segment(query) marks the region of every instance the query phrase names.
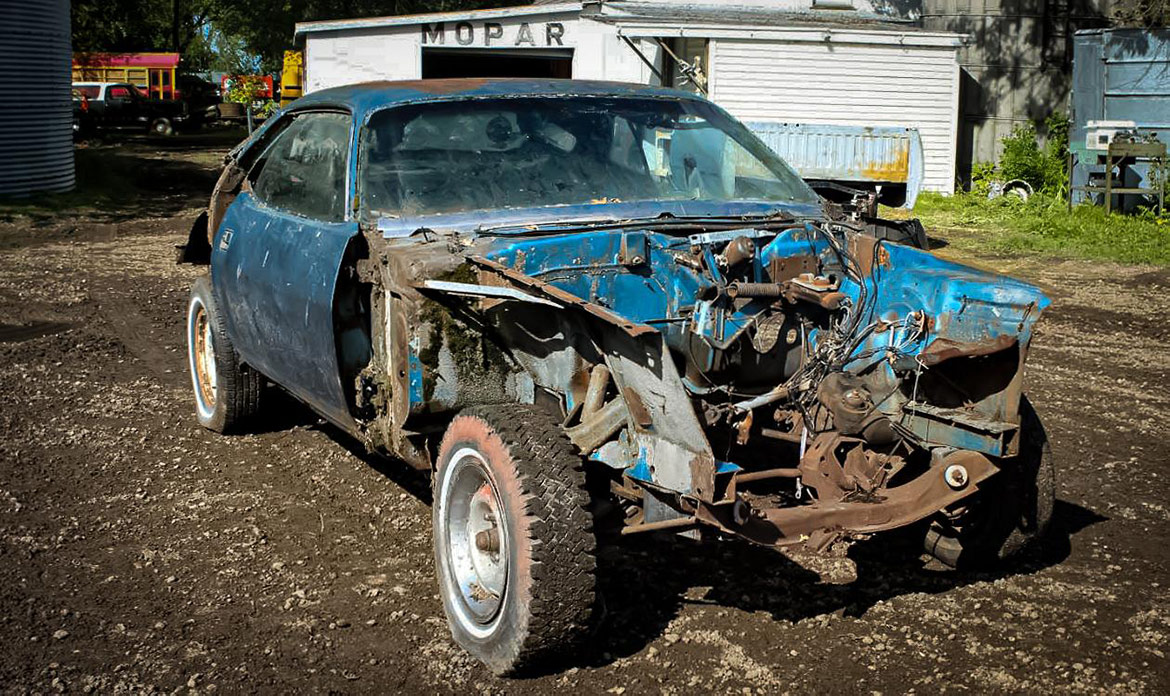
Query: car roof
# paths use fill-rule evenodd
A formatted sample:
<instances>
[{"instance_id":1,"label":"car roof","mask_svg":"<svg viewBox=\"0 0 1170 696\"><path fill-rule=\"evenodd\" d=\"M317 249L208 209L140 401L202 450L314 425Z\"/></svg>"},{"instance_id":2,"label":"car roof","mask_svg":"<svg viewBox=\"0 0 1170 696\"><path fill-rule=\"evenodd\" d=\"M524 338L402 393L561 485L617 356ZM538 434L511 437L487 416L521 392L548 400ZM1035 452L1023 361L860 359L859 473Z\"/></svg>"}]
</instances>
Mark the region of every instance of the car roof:
<instances>
[{"instance_id":1,"label":"car roof","mask_svg":"<svg viewBox=\"0 0 1170 696\"><path fill-rule=\"evenodd\" d=\"M697 95L681 90L628 83L588 80L511 78L454 78L444 79L369 82L330 88L313 92L290 105L289 110L326 106L340 106L350 109L360 118L373 111L389 106L427 101L446 101L498 97L570 97L574 96L609 97L650 97L676 99L701 99Z\"/></svg>"}]
</instances>

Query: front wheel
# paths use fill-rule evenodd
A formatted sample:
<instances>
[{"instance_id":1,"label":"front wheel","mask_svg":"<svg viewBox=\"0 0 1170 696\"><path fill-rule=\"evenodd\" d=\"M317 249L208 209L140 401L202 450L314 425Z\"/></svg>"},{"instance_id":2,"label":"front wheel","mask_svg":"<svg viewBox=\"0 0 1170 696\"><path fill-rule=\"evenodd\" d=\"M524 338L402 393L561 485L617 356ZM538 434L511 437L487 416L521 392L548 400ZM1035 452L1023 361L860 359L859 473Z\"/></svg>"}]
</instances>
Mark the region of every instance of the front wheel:
<instances>
[{"instance_id":1,"label":"front wheel","mask_svg":"<svg viewBox=\"0 0 1170 696\"><path fill-rule=\"evenodd\" d=\"M930 522L925 539L925 551L952 568L983 568L1018 556L1041 540L1049 527L1055 503L1055 468L1053 455L1042 422L1025 396L1020 407L1020 447L1018 456L1004 461L999 472L970 497L943 511Z\"/></svg>"},{"instance_id":2,"label":"front wheel","mask_svg":"<svg viewBox=\"0 0 1170 696\"><path fill-rule=\"evenodd\" d=\"M154 135L163 136L169 136L174 134L174 128L170 119L164 117L160 117L154 119L151 123L150 130Z\"/></svg>"},{"instance_id":3,"label":"front wheel","mask_svg":"<svg viewBox=\"0 0 1170 696\"><path fill-rule=\"evenodd\" d=\"M462 413L451 422L440 446L434 480L433 524L437 574L444 607L455 641L498 674L515 673L572 645L588 627L595 599L595 545L583 464L557 422L535 407L520 405L475 408Z\"/></svg>"}]
</instances>

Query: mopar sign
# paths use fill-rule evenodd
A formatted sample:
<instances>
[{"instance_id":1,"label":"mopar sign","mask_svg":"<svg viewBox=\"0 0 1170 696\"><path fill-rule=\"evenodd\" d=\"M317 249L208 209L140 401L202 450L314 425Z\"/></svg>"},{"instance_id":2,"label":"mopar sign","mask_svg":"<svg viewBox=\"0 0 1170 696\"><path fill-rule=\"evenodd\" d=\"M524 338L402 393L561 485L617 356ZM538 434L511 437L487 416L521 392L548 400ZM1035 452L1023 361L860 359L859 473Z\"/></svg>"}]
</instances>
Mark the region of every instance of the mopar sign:
<instances>
[{"instance_id":1,"label":"mopar sign","mask_svg":"<svg viewBox=\"0 0 1170 696\"><path fill-rule=\"evenodd\" d=\"M565 32L564 24L560 22L534 23L526 22L505 24L497 22L474 23L463 21L448 27L446 22L420 24L422 45L445 45L503 47L557 47L564 46L563 40Z\"/></svg>"}]
</instances>

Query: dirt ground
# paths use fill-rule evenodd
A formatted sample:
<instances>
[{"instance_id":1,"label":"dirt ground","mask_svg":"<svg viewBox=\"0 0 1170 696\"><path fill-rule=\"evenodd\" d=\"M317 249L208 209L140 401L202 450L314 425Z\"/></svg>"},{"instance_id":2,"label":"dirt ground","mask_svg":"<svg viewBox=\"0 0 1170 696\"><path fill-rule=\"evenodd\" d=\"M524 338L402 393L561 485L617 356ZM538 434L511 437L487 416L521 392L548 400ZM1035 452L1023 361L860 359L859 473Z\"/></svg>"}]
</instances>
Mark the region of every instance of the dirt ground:
<instances>
[{"instance_id":1,"label":"dirt ground","mask_svg":"<svg viewBox=\"0 0 1170 696\"><path fill-rule=\"evenodd\" d=\"M151 195L123 212L77 215L0 213L0 681L7 692L478 692L543 693L566 687L580 693L979 692L1170 693L1170 495L1170 272L1077 261L992 257L965 260L1030 279L1048 289L1055 302L1041 323L1029 370L1030 391L1058 456L1058 504L1052 536L1042 553L994 574L954 575L913 556L907 561L882 539L856 545L847 555L792 560L776 552L735 543L698 546L668 538L627 540L602 550L605 617L588 649L530 679L499 680L463 654L450 640L433 579L428 482L401 465L371 456L288 398L276 398L257 433L226 438L198 428L194 416L181 327L189 285L201 270L172 264L173 253L214 181L213 154L179 140L135 143L118 150L140 171Z\"/></svg>"}]
</instances>

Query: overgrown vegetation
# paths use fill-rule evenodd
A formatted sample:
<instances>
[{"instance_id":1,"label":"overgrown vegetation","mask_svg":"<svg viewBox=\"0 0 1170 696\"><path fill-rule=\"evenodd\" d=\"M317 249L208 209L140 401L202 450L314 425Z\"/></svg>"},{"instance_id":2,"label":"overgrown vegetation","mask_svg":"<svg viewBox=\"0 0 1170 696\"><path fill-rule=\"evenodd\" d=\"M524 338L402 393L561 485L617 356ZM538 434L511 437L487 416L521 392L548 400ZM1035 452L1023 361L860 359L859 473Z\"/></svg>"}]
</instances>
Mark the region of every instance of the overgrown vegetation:
<instances>
[{"instance_id":1,"label":"overgrown vegetation","mask_svg":"<svg viewBox=\"0 0 1170 696\"><path fill-rule=\"evenodd\" d=\"M973 193L958 194L950 197L929 193L919 196L913 214L921 219L932 237L941 237L950 245L963 249L1008 252L1036 252L1046 254L1108 260L1124 263L1147 263L1170 266L1170 217L1156 215L1148 210L1136 215L1106 214L1102 206L1080 205L1069 211L1066 202L1046 195L1037 195L1024 202L1012 195L990 200Z\"/></svg>"},{"instance_id":2,"label":"overgrown vegetation","mask_svg":"<svg viewBox=\"0 0 1170 696\"><path fill-rule=\"evenodd\" d=\"M1170 0L1114 0L1112 12L1114 21L1120 26L1127 27L1160 28L1170 25Z\"/></svg>"},{"instance_id":3,"label":"overgrown vegetation","mask_svg":"<svg viewBox=\"0 0 1170 696\"><path fill-rule=\"evenodd\" d=\"M998 165L989 162L977 163L972 169L972 193L986 195L993 181L1025 181L1037 192L1059 198L1067 196L1067 166L1070 120L1064 112L1054 112L1044 123L1047 138L1043 146L1039 144L1036 126L1031 123L1017 126L1010 134L1002 139L1003 152Z\"/></svg>"},{"instance_id":4,"label":"overgrown vegetation","mask_svg":"<svg viewBox=\"0 0 1170 696\"><path fill-rule=\"evenodd\" d=\"M1106 214L1102 207L1084 204L1069 210L1067 162L1069 137L1069 118L1059 111L1044 121L1045 143L1040 145L1035 124L1020 125L1002 140L1003 150L999 163L981 162L972 168L972 191L948 197L930 193L919 196L913 214L921 219L931 236L943 238L949 245L979 251L1026 252L1109 260L1125 263L1149 263L1170 266L1170 216L1147 209L1135 215ZM992 198L988 196L995 182L1026 181L1035 193L1026 200L1011 194Z\"/></svg>"},{"instance_id":5,"label":"overgrown vegetation","mask_svg":"<svg viewBox=\"0 0 1170 696\"><path fill-rule=\"evenodd\" d=\"M522 3L505 0L249 0L243 3L236 0L73 0L71 7L73 48L80 52L174 51L182 54L181 69L191 74L214 69L229 72L273 73L279 70L284 50L291 48L295 22L471 9Z\"/></svg>"}]
</instances>

